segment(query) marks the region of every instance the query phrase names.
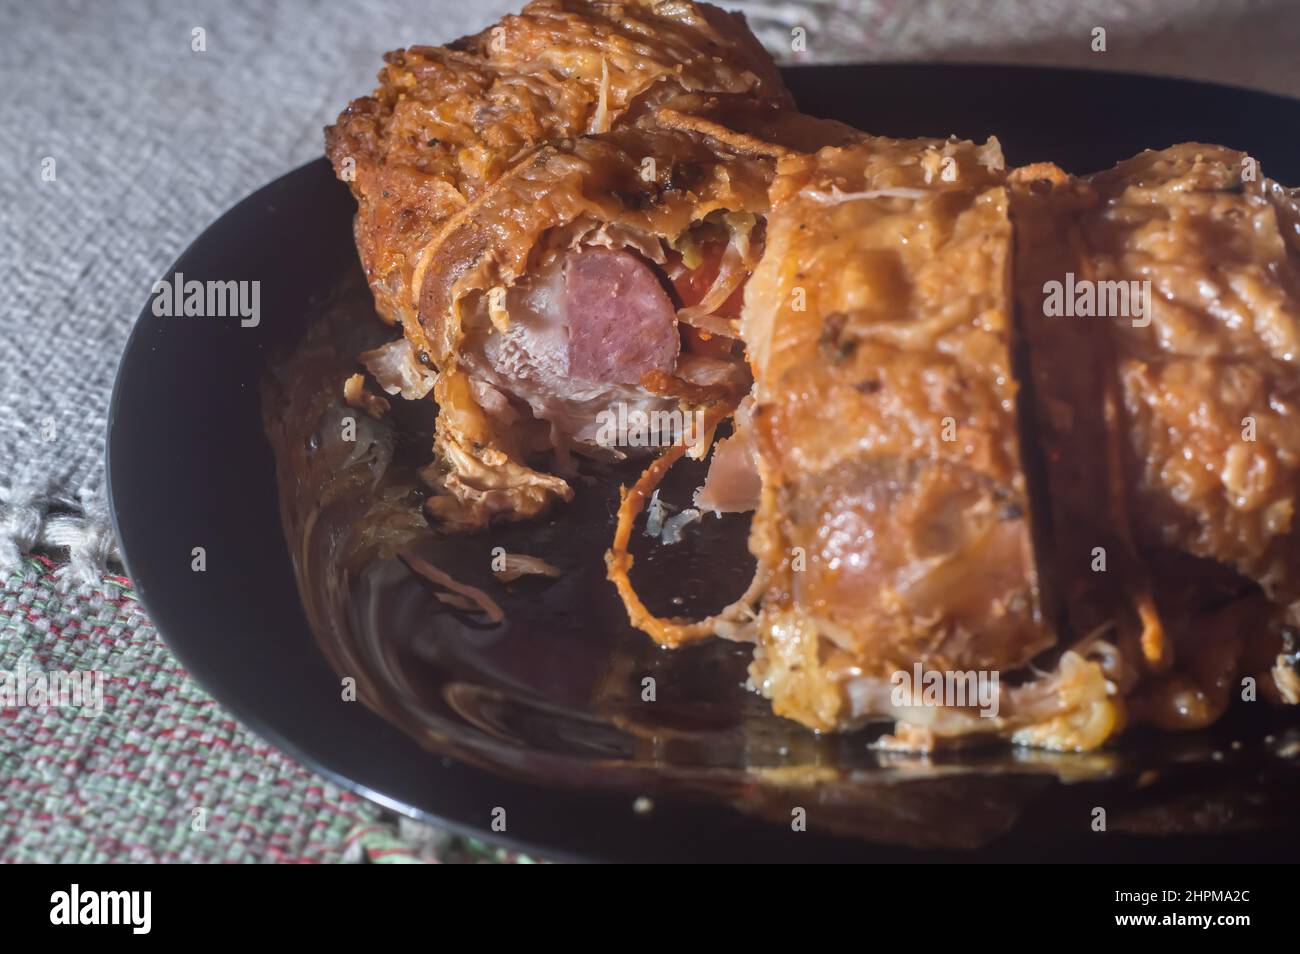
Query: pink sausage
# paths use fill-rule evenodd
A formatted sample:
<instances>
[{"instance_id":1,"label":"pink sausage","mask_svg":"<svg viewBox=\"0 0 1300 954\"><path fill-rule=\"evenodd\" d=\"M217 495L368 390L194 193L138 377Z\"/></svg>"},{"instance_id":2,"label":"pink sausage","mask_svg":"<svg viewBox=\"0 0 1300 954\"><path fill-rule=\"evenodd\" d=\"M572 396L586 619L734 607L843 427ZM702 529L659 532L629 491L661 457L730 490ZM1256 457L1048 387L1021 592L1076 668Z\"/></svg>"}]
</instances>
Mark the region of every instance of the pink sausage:
<instances>
[{"instance_id":1,"label":"pink sausage","mask_svg":"<svg viewBox=\"0 0 1300 954\"><path fill-rule=\"evenodd\" d=\"M569 339L568 362L570 375L580 379L615 384L637 384L647 371L673 371L680 347L674 305L650 266L632 252L599 248L587 248L569 253L564 263L564 300Z\"/></svg>"}]
</instances>

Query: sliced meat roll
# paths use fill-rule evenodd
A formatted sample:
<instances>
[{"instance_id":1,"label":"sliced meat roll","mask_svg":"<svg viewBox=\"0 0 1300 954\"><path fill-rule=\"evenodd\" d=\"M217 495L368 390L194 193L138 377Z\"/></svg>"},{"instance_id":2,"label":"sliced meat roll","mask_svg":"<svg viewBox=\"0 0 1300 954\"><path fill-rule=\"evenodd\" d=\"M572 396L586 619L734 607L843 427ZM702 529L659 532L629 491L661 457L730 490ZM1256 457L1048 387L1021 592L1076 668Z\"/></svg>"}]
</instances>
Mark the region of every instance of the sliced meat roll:
<instances>
[{"instance_id":1,"label":"sliced meat roll","mask_svg":"<svg viewBox=\"0 0 1300 954\"><path fill-rule=\"evenodd\" d=\"M743 332L756 377L753 419L763 488L750 543L767 575L751 677L779 713L820 730L843 729L870 717L929 718L897 711L890 701L890 677L919 663L932 670L1015 670L1054 642L1043 616L1036 567L1030 504L1018 436L1016 380L1013 373L1010 275L1012 240L1001 154L996 142L870 139L853 146L780 161L764 257L747 289Z\"/></svg>"}]
</instances>

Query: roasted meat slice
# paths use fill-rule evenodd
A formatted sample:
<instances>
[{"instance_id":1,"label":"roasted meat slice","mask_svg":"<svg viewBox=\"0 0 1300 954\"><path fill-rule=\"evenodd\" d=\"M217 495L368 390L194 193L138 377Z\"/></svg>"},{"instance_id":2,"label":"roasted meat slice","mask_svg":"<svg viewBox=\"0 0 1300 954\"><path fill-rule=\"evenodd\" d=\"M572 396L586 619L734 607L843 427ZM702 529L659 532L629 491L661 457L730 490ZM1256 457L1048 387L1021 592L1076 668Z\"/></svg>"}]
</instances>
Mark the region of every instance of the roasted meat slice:
<instances>
[{"instance_id":1,"label":"roasted meat slice","mask_svg":"<svg viewBox=\"0 0 1300 954\"><path fill-rule=\"evenodd\" d=\"M674 409L698 387L711 397L738 399L749 385L741 357L731 350L709 356L682 345L668 269L684 266L674 244L713 229L723 245L737 248L732 276L743 282L757 249L755 213L764 210L771 160L765 157L736 157L726 167L709 144L685 132L624 126L609 133L538 149L530 160L500 177L471 209L453 219L423 253L413 279L422 290L418 336L440 371L435 396L441 408L436 447L442 462L432 480L440 493L430 504L442 520L477 525L494 516L527 517L569 490L562 478L527 466L539 454L558 453L561 466L569 450L594 450L600 412L622 404L645 412ZM689 189L640 177L648 158L667 176L687 166L695 176ZM516 469L504 486L497 485L504 465ZM649 376L660 385L642 386Z\"/></svg>"},{"instance_id":2,"label":"roasted meat slice","mask_svg":"<svg viewBox=\"0 0 1300 954\"><path fill-rule=\"evenodd\" d=\"M767 577L751 676L779 713L821 730L845 728L874 716L909 716L890 704L890 677L919 663L932 670L1016 670L1054 641L1042 615L1028 494L1017 427L1017 387L1013 373L1010 276L1012 240L1000 150L995 142L870 139L853 146L780 161L765 255L747 289L743 334L756 375L754 422L763 488L750 543Z\"/></svg>"}]
</instances>

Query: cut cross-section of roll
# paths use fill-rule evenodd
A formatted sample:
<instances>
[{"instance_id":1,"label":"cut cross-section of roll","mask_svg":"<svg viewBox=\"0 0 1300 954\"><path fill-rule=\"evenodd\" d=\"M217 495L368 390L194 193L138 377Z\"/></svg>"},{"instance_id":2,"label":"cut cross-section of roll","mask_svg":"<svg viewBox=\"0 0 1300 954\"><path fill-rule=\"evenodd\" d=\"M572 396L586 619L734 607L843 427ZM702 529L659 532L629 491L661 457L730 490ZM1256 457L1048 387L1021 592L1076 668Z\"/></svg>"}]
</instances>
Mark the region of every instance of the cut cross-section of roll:
<instances>
[{"instance_id":1,"label":"cut cross-section of roll","mask_svg":"<svg viewBox=\"0 0 1300 954\"><path fill-rule=\"evenodd\" d=\"M428 508L444 527L475 528L494 520L528 518L570 494L571 454L623 457L656 449L611 438L603 422L736 405L750 382L737 337L739 294L761 251L768 190L777 157L790 150L853 137L845 127L797 115L772 63L739 18L704 4L539 0L480 34L440 48L418 47L390 54L375 94L353 102L325 135L331 162L357 198L356 240L381 316L400 325L411 350L405 355L437 376L431 394L440 407Z\"/></svg>"},{"instance_id":2,"label":"cut cross-section of roll","mask_svg":"<svg viewBox=\"0 0 1300 954\"><path fill-rule=\"evenodd\" d=\"M924 732L992 730L1007 723L969 718L969 712L902 708L891 697L891 677L918 664L935 671L1013 672L1054 642L1040 600L1031 505L1019 441L1010 280L1012 236L1000 149L957 141L868 139L853 146L780 161L763 259L747 289L743 333L756 376L753 426L763 487L750 544L767 575L751 677L780 713L822 730L840 729L888 716Z\"/></svg>"}]
</instances>

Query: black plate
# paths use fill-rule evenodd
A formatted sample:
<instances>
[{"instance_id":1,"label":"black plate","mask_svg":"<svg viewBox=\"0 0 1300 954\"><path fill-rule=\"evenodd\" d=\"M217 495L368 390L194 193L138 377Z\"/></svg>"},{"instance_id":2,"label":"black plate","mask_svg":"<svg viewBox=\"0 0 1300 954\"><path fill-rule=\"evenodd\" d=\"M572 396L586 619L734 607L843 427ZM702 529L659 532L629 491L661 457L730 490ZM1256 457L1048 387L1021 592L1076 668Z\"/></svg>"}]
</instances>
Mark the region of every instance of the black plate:
<instances>
[{"instance_id":1,"label":"black plate","mask_svg":"<svg viewBox=\"0 0 1300 954\"><path fill-rule=\"evenodd\" d=\"M166 642L196 679L246 725L311 768L391 808L560 859L879 860L1281 859L1297 850L1294 813L1300 731L1251 709L1208 732L1160 739L1138 735L1097 756L1055 756L1000 750L929 760L883 758L868 750L863 735L821 740L775 717L741 688L745 650L725 643L661 654L625 625L597 561L609 527L610 487L595 484L572 509L484 540L424 540L431 555L473 575L491 544L544 555L569 571L556 585L525 580L500 594L512 624L498 633L443 611L409 585L378 617L323 611L310 594L337 582L329 563L305 580L306 612L286 546L274 459L263 425L263 391L299 349L306 329L332 308L359 313L348 334L382 340L384 330L370 320L350 231L353 201L320 159L259 190L212 225L166 274L195 279L261 281L261 322L246 329L236 319L156 317L146 304L121 362L109 419L108 470L115 523L130 575ZM1180 81L1028 68L894 65L794 68L785 75L802 108L882 134L999 136L1011 164L1051 159L1076 172L1094 171L1145 148L1198 139L1247 150L1274 179L1300 183L1300 103L1273 96ZM721 524L664 560L699 600L743 577L745 558L735 525ZM659 676L663 705L648 717L631 689L650 671ZM370 707L341 701L340 676L355 669ZM1091 832L1092 808L1112 814L1109 834ZM795 808L807 810L808 831L794 832L789 821ZM490 830L497 808L506 809L506 832ZM192 570L194 547L205 549L206 571Z\"/></svg>"}]
</instances>

